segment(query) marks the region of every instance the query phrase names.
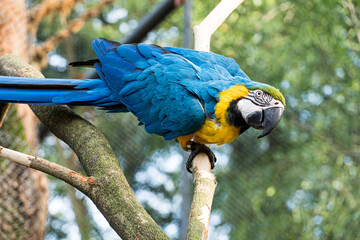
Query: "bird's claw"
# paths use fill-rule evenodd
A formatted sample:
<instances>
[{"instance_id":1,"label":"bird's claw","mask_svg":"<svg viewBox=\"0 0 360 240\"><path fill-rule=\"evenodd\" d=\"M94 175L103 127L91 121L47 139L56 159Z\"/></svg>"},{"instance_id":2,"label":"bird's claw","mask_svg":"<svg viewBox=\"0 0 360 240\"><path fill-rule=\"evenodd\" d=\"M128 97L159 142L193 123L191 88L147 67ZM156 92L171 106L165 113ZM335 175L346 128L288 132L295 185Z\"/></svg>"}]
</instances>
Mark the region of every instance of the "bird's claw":
<instances>
[{"instance_id":1,"label":"bird's claw","mask_svg":"<svg viewBox=\"0 0 360 240\"><path fill-rule=\"evenodd\" d=\"M206 147L206 145L194 142L192 142L192 143L188 145L188 151L191 151L191 153L186 163L186 168L189 173L192 173L193 161L193 160L197 154L201 152L205 153L208 157L211 165L211 169L213 169L217 160L215 155L207 145Z\"/></svg>"}]
</instances>

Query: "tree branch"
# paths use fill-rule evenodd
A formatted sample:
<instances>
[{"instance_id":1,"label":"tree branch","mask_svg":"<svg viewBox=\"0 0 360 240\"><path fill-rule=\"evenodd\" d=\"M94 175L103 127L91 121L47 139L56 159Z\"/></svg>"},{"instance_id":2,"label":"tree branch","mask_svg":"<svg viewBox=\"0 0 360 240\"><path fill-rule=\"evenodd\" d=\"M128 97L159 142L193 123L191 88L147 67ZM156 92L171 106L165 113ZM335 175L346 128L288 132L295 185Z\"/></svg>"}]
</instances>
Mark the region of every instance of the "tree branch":
<instances>
[{"instance_id":1,"label":"tree branch","mask_svg":"<svg viewBox=\"0 0 360 240\"><path fill-rule=\"evenodd\" d=\"M188 227L187 234L187 240L194 239L207 239L210 216L212 203L215 190L217 185L216 178L212 172L211 174L211 169L208 157L205 153L200 153L194 158L193 165L193 174L194 182L193 197L190 214Z\"/></svg>"},{"instance_id":2,"label":"tree branch","mask_svg":"<svg viewBox=\"0 0 360 240\"><path fill-rule=\"evenodd\" d=\"M123 239L169 239L136 199L127 181L116 157L109 144L103 135L96 127L73 112L68 108L64 106L45 106L31 105L32 110L48 129L72 148L77 155L87 174L90 178L83 178L84 182L88 179L92 179L86 188L80 190L92 200L108 221L112 227L119 235ZM27 64L19 58L13 55L6 55L0 58L0 74L16 76L28 76L39 77L40 73ZM44 163L36 157L33 164L41 171L50 171ZM79 180L80 176L75 174L75 180Z\"/></svg>"},{"instance_id":3,"label":"tree branch","mask_svg":"<svg viewBox=\"0 0 360 240\"><path fill-rule=\"evenodd\" d=\"M212 35L216 30L226 19L244 0L222 0L210 13L200 24L194 27L194 39L195 37L194 48L197 50L209 52L210 50L210 39Z\"/></svg>"},{"instance_id":4,"label":"tree branch","mask_svg":"<svg viewBox=\"0 0 360 240\"><path fill-rule=\"evenodd\" d=\"M194 189L187 233L187 239L207 239L209 223L210 219L211 207L217 183L214 175L211 171L211 168L209 160L206 154L200 153L193 159L193 167ZM210 52L210 40L211 36L237 6L245 0L222 0L200 24L194 27L195 50L205 51Z\"/></svg>"},{"instance_id":5,"label":"tree branch","mask_svg":"<svg viewBox=\"0 0 360 240\"><path fill-rule=\"evenodd\" d=\"M89 191L90 185L96 183L91 177L85 177L78 173L73 171L72 170L57 164L41 158L32 156L25 154L9 149L0 146L0 157L4 158L22 165L28 167L41 171L62 180L83 192Z\"/></svg>"}]
</instances>

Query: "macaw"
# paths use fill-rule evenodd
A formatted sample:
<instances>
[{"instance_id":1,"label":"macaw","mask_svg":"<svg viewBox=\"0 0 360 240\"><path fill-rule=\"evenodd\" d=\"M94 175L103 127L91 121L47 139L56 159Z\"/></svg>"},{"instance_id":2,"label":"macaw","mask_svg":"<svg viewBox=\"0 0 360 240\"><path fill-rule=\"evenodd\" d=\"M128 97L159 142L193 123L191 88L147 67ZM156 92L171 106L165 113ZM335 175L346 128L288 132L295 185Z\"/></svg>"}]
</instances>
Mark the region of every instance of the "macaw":
<instances>
[{"instance_id":1,"label":"macaw","mask_svg":"<svg viewBox=\"0 0 360 240\"><path fill-rule=\"evenodd\" d=\"M173 47L163 47L145 44L122 44L102 38L98 38L91 43L98 59L69 63L73 66L93 66L99 75L99 79L43 79L0 76L0 102L6 102L49 105L58 104L95 106L111 112L130 112L138 118L140 125L145 125L146 132L160 135L166 140L177 140L182 148L192 152L187 165L188 171L191 167L192 159L199 151L205 152L209 157L213 168L216 158L209 148L202 144L216 144L221 145L232 141L250 127L263 130L259 138L266 136L278 125L285 107L285 98L279 90L269 85L253 81L244 73L233 59L213 53Z\"/></svg>"}]
</instances>

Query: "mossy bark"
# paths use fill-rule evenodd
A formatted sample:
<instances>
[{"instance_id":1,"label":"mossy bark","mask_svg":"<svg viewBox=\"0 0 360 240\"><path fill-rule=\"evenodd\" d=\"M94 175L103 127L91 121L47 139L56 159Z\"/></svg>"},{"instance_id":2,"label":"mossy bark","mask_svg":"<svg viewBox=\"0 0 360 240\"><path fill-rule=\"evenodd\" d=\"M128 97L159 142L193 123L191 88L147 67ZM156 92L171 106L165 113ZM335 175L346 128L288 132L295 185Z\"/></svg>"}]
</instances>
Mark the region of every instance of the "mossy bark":
<instances>
[{"instance_id":1,"label":"mossy bark","mask_svg":"<svg viewBox=\"0 0 360 240\"><path fill-rule=\"evenodd\" d=\"M169 239L146 211L142 207L135 197L127 181L116 157L108 142L100 131L93 125L76 114L67 107L63 106L48 106L32 105L31 108L37 116L48 129L72 148L77 155L87 175L92 177L94 181L90 185L84 192L95 204L122 239ZM21 75L17 73L23 71L22 76L34 77L34 71L38 72L19 58L12 55L6 55L0 58L0 66L11 69L15 75Z\"/></svg>"}]
</instances>

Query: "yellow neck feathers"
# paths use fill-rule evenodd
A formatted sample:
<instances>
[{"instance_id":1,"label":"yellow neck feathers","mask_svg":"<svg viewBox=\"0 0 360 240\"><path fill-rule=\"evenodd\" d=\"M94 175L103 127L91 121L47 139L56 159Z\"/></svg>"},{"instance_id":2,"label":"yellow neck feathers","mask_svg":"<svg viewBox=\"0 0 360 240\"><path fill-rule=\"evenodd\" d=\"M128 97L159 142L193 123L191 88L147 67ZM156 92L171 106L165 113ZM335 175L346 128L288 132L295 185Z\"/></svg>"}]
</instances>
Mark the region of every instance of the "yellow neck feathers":
<instances>
[{"instance_id":1,"label":"yellow neck feathers","mask_svg":"<svg viewBox=\"0 0 360 240\"><path fill-rule=\"evenodd\" d=\"M249 91L245 86L241 85L236 85L224 91L220 92L219 97L219 102L216 104L215 109L215 113L217 121L222 125L227 125L227 121L226 121L228 113L227 110L229 107L230 103L234 100L244 97L248 95Z\"/></svg>"},{"instance_id":2,"label":"yellow neck feathers","mask_svg":"<svg viewBox=\"0 0 360 240\"><path fill-rule=\"evenodd\" d=\"M187 136L179 137L178 140L182 147L186 146L187 142L194 138L194 140L200 143L207 144L216 144L221 145L228 142L232 142L240 133L240 129L237 127L228 124L227 119L228 115L227 111L232 101L248 95L249 91L245 86L241 85L236 85L224 91L219 94L219 101L215 107L215 119L207 118L204 123L200 130L195 133Z\"/></svg>"},{"instance_id":3,"label":"yellow neck feathers","mask_svg":"<svg viewBox=\"0 0 360 240\"><path fill-rule=\"evenodd\" d=\"M215 107L215 119L211 118L207 118L204 123L200 130L193 134L178 137L178 140L181 146L185 149L187 145L190 140L194 140L199 143L208 144L216 143L219 145L221 145L228 142L232 142L240 133L240 128L230 125L227 121L228 113L227 111L232 101L248 95L250 91L242 85L236 85L224 91L219 94L219 101Z\"/></svg>"}]
</instances>

